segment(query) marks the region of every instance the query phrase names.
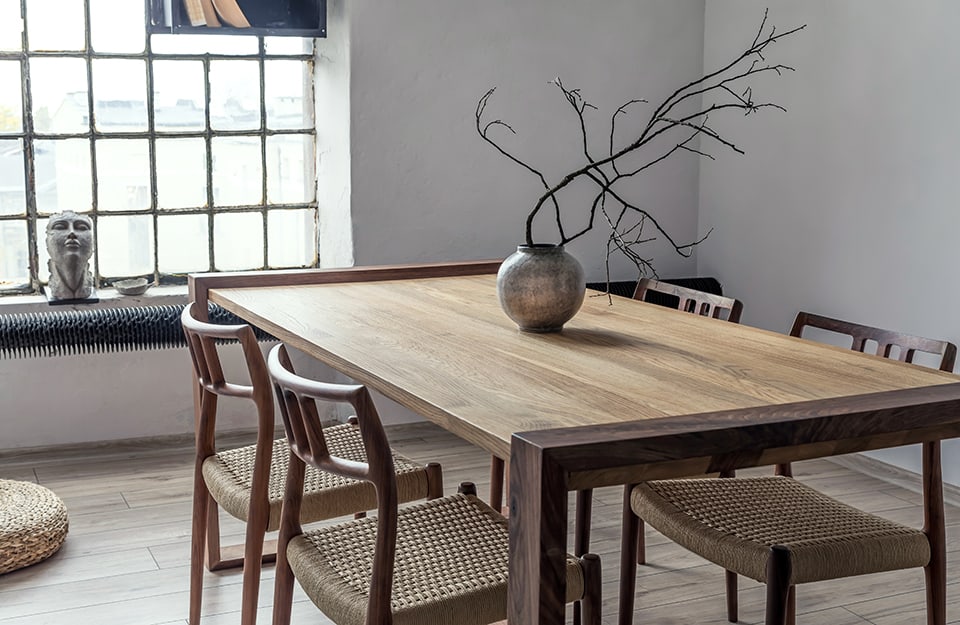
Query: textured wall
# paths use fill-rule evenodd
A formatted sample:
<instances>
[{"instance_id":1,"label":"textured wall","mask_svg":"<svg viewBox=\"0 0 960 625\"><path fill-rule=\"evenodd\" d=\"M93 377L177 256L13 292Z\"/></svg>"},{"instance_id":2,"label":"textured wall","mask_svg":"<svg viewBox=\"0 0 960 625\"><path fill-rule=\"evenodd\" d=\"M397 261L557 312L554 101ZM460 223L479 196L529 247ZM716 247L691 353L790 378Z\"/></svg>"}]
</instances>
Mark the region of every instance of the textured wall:
<instances>
[{"instance_id":1,"label":"textured wall","mask_svg":"<svg viewBox=\"0 0 960 625\"><path fill-rule=\"evenodd\" d=\"M787 108L789 113L760 116L736 129L747 155L741 159L702 163L700 183L700 227L718 223L717 230L698 255L699 272L719 277L729 292L745 301L743 322L786 333L799 309L960 343L955 251L960 218L956 203L960 191L957 110L960 105L960 83L953 79L960 55L954 32L960 24L960 4L933 0L905 3L889 0L808 1L804 2L730 0L706 3L705 64L723 57L770 5L770 17L782 28L807 23L807 30L771 52L771 56L796 67L796 73L764 86L764 93ZM884 451L878 456L916 471L920 464L914 449ZM960 484L960 463L950 462L947 452L946 479Z\"/></svg>"}]
</instances>

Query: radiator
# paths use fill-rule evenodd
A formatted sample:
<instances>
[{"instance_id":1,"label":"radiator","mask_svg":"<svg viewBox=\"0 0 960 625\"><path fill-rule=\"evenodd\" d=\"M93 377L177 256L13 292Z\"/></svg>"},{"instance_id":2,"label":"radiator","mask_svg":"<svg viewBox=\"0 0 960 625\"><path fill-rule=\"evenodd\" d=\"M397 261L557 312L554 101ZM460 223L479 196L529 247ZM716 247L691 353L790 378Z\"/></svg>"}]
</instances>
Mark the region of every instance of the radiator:
<instances>
[{"instance_id":1,"label":"radiator","mask_svg":"<svg viewBox=\"0 0 960 625\"><path fill-rule=\"evenodd\" d=\"M48 311L0 315L0 359L5 359L172 348L186 345L179 318L184 307L176 305L157 306ZM210 322L222 324L245 323L232 313L212 304L209 309ZM255 332L259 340L273 340L272 336L255 327Z\"/></svg>"}]
</instances>

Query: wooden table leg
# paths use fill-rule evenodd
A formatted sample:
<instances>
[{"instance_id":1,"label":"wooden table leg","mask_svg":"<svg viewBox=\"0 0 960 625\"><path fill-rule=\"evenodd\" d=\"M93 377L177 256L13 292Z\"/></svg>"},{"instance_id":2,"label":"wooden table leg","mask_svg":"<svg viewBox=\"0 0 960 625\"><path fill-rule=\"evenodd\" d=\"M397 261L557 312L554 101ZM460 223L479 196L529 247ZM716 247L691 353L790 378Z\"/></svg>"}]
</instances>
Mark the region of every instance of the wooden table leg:
<instances>
[{"instance_id":1,"label":"wooden table leg","mask_svg":"<svg viewBox=\"0 0 960 625\"><path fill-rule=\"evenodd\" d=\"M542 450L518 437L514 437L511 444L509 500L510 504L510 559L508 613L508 622L512 625L562 625L565 619L567 504L567 485L565 473L561 468L544 458Z\"/></svg>"}]
</instances>

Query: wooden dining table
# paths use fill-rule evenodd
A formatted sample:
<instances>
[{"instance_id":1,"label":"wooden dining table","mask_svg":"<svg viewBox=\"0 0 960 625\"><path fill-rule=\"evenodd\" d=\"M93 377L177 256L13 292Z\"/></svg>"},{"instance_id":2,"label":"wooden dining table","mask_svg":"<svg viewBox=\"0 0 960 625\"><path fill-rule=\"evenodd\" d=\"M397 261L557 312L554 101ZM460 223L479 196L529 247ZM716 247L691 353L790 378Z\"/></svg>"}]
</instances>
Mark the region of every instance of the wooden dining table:
<instances>
[{"instance_id":1,"label":"wooden dining table","mask_svg":"<svg viewBox=\"0 0 960 625\"><path fill-rule=\"evenodd\" d=\"M521 333L498 305L494 276L500 261L476 262L321 270L195 274L190 277L190 295L198 302L216 304L497 457L509 459L510 568L508 614L510 624L563 624L569 491L773 464L960 436L960 378L947 373L624 298L588 295L580 312L558 334Z\"/></svg>"}]
</instances>

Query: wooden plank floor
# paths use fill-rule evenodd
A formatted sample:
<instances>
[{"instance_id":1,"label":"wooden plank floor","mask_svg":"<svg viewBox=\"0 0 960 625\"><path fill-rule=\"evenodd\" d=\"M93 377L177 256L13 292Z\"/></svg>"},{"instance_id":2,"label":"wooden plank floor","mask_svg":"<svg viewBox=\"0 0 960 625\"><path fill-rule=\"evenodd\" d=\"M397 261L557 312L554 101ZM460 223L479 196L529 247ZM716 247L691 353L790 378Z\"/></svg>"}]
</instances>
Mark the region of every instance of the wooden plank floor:
<instances>
[{"instance_id":1,"label":"wooden plank floor","mask_svg":"<svg viewBox=\"0 0 960 625\"><path fill-rule=\"evenodd\" d=\"M62 551L43 563L0 576L0 623L7 625L185 625L187 616L191 493L191 450L170 448L117 453L99 449L96 454L75 453L56 458L0 461L0 478L34 481L53 489L68 504L71 530ZM718 568L690 554L648 529L648 565L639 567L636 624L724 624L723 575ZM922 572L918 569L800 587L798 599L800 625L913 625L925 622ZM797 464L797 477L840 499L893 519L917 525L921 524L920 496L914 491L858 473L825 459ZM428 424L415 424L390 428L391 443L403 454L422 461L435 460L443 464L446 490L451 493L462 480L476 481L484 497L488 491L488 458L483 452ZM593 550L601 556L604 569L604 623L616 623L621 494L618 489L601 489L595 496ZM206 574L203 612L205 625L239 624L240 570ZM949 561L948 622L960 622L960 589L957 565L960 546L960 509L947 508ZM761 584L741 579L741 623L762 623L764 593ZM294 623L329 624L298 588L295 596ZM259 623L270 623L274 569L266 566L261 589ZM242 524L227 518L223 523L230 543L242 540Z\"/></svg>"}]
</instances>

